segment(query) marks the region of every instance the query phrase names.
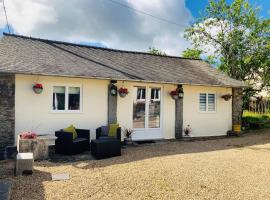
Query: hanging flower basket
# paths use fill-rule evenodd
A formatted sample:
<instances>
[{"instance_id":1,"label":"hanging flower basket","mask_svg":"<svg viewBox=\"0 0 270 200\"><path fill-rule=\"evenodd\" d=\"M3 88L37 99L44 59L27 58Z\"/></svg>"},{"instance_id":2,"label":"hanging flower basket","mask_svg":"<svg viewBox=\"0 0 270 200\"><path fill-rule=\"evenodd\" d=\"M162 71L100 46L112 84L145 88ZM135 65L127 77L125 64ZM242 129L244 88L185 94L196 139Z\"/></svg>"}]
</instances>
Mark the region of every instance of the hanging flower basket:
<instances>
[{"instance_id":1,"label":"hanging flower basket","mask_svg":"<svg viewBox=\"0 0 270 200\"><path fill-rule=\"evenodd\" d=\"M179 95L178 91L175 90L170 92L171 97L175 100L179 99Z\"/></svg>"},{"instance_id":2,"label":"hanging flower basket","mask_svg":"<svg viewBox=\"0 0 270 200\"><path fill-rule=\"evenodd\" d=\"M119 91L119 96L123 98L126 97L126 96L129 92L127 88L120 88Z\"/></svg>"},{"instance_id":3,"label":"hanging flower basket","mask_svg":"<svg viewBox=\"0 0 270 200\"><path fill-rule=\"evenodd\" d=\"M43 85L39 83L35 84L33 87L33 91L37 94L41 94L43 90Z\"/></svg>"},{"instance_id":4,"label":"hanging flower basket","mask_svg":"<svg viewBox=\"0 0 270 200\"><path fill-rule=\"evenodd\" d=\"M220 97L222 98L226 101L229 101L231 99L232 95L230 94L225 94Z\"/></svg>"}]
</instances>

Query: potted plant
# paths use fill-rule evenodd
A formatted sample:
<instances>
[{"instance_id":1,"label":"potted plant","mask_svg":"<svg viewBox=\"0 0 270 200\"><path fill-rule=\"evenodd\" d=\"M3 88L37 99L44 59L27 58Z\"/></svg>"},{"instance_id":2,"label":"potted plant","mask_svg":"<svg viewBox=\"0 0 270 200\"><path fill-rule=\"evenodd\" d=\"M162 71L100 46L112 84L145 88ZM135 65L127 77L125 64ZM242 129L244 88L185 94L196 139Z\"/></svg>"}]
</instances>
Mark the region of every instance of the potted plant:
<instances>
[{"instance_id":1,"label":"potted plant","mask_svg":"<svg viewBox=\"0 0 270 200\"><path fill-rule=\"evenodd\" d=\"M33 91L37 94L41 94L43 90L43 85L40 83L36 83L33 87Z\"/></svg>"},{"instance_id":2,"label":"potted plant","mask_svg":"<svg viewBox=\"0 0 270 200\"><path fill-rule=\"evenodd\" d=\"M20 134L20 139L36 139L37 138L37 134L33 132L27 131L28 132L24 132Z\"/></svg>"},{"instance_id":3,"label":"potted plant","mask_svg":"<svg viewBox=\"0 0 270 200\"><path fill-rule=\"evenodd\" d=\"M225 94L220 97L222 98L226 101L229 101L231 99L232 95L230 94Z\"/></svg>"},{"instance_id":4,"label":"potted plant","mask_svg":"<svg viewBox=\"0 0 270 200\"><path fill-rule=\"evenodd\" d=\"M128 144L132 144L133 143L132 140L132 135L134 132L134 130L132 129L125 128L124 131L124 138L125 136L124 141L126 145Z\"/></svg>"},{"instance_id":5,"label":"potted plant","mask_svg":"<svg viewBox=\"0 0 270 200\"><path fill-rule=\"evenodd\" d=\"M191 129L190 125L187 125L186 129L185 127L183 131L184 133L184 137L189 138L191 133Z\"/></svg>"},{"instance_id":6,"label":"potted plant","mask_svg":"<svg viewBox=\"0 0 270 200\"><path fill-rule=\"evenodd\" d=\"M119 89L119 93L120 97L124 98L129 92L127 88L120 87L122 88Z\"/></svg>"},{"instance_id":7,"label":"potted plant","mask_svg":"<svg viewBox=\"0 0 270 200\"><path fill-rule=\"evenodd\" d=\"M175 100L177 100L179 97L179 92L176 90L174 90L170 92L171 97Z\"/></svg>"}]
</instances>

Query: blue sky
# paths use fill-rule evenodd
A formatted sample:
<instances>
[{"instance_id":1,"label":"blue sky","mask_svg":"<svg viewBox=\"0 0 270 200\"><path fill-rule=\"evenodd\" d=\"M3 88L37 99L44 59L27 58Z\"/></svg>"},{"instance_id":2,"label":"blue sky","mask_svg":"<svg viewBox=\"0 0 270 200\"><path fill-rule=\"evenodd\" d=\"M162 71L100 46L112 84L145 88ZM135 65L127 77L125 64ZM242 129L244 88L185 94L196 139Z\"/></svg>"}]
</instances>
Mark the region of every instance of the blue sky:
<instances>
[{"instance_id":1,"label":"blue sky","mask_svg":"<svg viewBox=\"0 0 270 200\"><path fill-rule=\"evenodd\" d=\"M29 36L48 39L64 41L97 46L104 46L110 48L137 51L148 51L149 47L154 47L163 51L170 55L174 55L179 56L183 50L190 47L191 43L183 37L184 31L205 7L208 4L208 0L113 0L127 6L176 23L182 26L177 26L134 11L134 10L113 3L109 0L74 0L70 1L62 0L47 1L27 0L7 0L5 3L9 22L14 29L14 33ZM250 0L252 4L261 6L262 10L261 15L265 18L270 18L270 0ZM0 4L0 36L3 31L8 32L5 26L5 17L2 8ZM234 0L226 0L230 3Z\"/></svg>"},{"instance_id":2,"label":"blue sky","mask_svg":"<svg viewBox=\"0 0 270 200\"><path fill-rule=\"evenodd\" d=\"M202 11L208 3L208 0L186 0L186 5L187 7L191 12L194 17L199 17L200 10L201 11ZM270 13L269 15L270 9L270 0L250 0L250 3L254 5L260 6L262 10L261 11L261 16L264 18L270 18ZM229 3L233 2L233 0L227 0L228 4Z\"/></svg>"}]
</instances>

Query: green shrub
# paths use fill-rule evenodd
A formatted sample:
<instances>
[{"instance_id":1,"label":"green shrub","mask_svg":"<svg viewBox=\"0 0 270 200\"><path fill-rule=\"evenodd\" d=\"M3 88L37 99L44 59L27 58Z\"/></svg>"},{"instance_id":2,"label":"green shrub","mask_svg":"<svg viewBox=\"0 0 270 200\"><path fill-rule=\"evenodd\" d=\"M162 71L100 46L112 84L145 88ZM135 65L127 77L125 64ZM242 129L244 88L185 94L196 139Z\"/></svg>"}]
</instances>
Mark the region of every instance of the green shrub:
<instances>
[{"instance_id":1,"label":"green shrub","mask_svg":"<svg viewBox=\"0 0 270 200\"><path fill-rule=\"evenodd\" d=\"M270 126L270 113L266 113L262 114L253 112L245 111L243 113L243 121L244 123L255 124L260 124L259 128L260 127L265 128L269 128Z\"/></svg>"}]
</instances>

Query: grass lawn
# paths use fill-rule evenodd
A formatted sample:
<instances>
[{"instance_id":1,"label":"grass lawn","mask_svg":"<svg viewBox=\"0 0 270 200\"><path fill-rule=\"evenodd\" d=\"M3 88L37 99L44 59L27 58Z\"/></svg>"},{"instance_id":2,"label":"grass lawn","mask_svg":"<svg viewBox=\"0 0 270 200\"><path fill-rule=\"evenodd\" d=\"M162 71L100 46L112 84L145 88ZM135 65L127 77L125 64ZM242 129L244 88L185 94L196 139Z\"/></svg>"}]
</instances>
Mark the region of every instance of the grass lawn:
<instances>
[{"instance_id":1,"label":"grass lawn","mask_svg":"<svg viewBox=\"0 0 270 200\"><path fill-rule=\"evenodd\" d=\"M74 162L60 163L54 163L47 161L35 162L34 174L30 176L14 177L12 173L13 162L9 161L4 161L0 162L1 167L0 174L0 178L8 179L13 182L12 195L12 199L24 199L28 200L41 199L106 199L110 200L119 199L235 199L270 199L270 130L262 130L259 135L255 133L247 134L241 137L229 138L201 141L181 141L165 142L149 145L144 145L137 147L130 147L122 150L123 156L102 160L90 160ZM66 173L70 173L70 180L55 182L51 181L51 173Z\"/></svg>"},{"instance_id":2,"label":"grass lawn","mask_svg":"<svg viewBox=\"0 0 270 200\"><path fill-rule=\"evenodd\" d=\"M244 111L243 114L243 121L248 122L246 123L261 124L260 128L270 128L270 113L264 113L262 114L248 111Z\"/></svg>"}]
</instances>

